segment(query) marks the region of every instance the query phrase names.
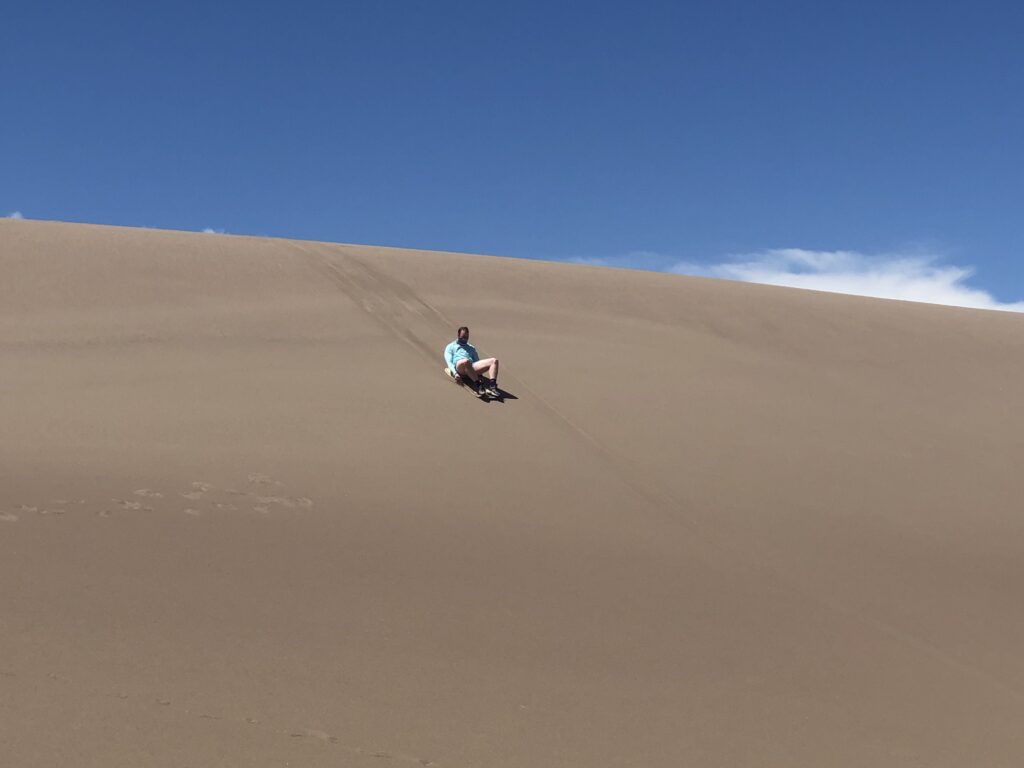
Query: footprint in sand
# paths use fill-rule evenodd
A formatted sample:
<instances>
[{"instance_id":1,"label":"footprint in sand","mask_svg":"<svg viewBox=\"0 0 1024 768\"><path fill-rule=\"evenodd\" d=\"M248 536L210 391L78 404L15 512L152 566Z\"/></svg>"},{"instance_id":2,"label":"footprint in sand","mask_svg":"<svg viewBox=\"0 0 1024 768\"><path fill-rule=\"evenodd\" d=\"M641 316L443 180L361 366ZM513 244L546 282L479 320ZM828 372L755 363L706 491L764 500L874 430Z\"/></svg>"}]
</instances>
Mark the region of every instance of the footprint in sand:
<instances>
[{"instance_id":1,"label":"footprint in sand","mask_svg":"<svg viewBox=\"0 0 1024 768\"><path fill-rule=\"evenodd\" d=\"M319 730L311 729L304 729L301 731L294 731L289 734L291 738L313 738L332 743L338 743L338 738Z\"/></svg>"},{"instance_id":2,"label":"footprint in sand","mask_svg":"<svg viewBox=\"0 0 1024 768\"><path fill-rule=\"evenodd\" d=\"M266 475L258 473L248 474L248 482L251 484L267 485L271 484L280 486L283 485L281 482L277 481Z\"/></svg>"},{"instance_id":3,"label":"footprint in sand","mask_svg":"<svg viewBox=\"0 0 1024 768\"><path fill-rule=\"evenodd\" d=\"M17 509L17 511L23 514L49 515L51 514L62 515L64 514L63 510L58 510L52 511L48 509L36 506L20 505Z\"/></svg>"},{"instance_id":4,"label":"footprint in sand","mask_svg":"<svg viewBox=\"0 0 1024 768\"><path fill-rule=\"evenodd\" d=\"M118 499L112 499L117 503L124 508L135 511L154 511L152 507L146 506L140 502Z\"/></svg>"},{"instance_id":5,"label":"footprint in sand","mask_svg":"<svg viewBox=\"0 0 1024 768\"><path fill-rule=\"evenodd\" d=\"M270 511L269 507L262 505L257 505L252 508L253 511L264 515L269 515Z\"/></svg>"},{"instance_id":6,"label":"footprint in sand","mask_svg":"<svg viewBox=\"0 0 1024 768\"><path fill-rule=\"evenodd\" d=\"M18 522L18 516L12 513L0 513L0 521L7 522Z\"/></svg>"},{"instance_id":7,"label":"footprint in sand","mask_svg":"<svg viewBox=\"0 0 1024 768\"><path fill-rule=\"evenodd\" d=\"M320 730L312 729L306 729L305 735L324 741L334 743L338 743L338 738Z\"/></svg>"},{"instance_id":8,"label":"footprint in sand","mask_svg":"<svg viewBox=\"0 0 1024 768\"><path fill-rule=\"evenodd\" d=\"M187 508L183 510L184 514L197 517L202 515L199 510L192 508Z\"/></svg>"},{"instance_id":9,"label":"footprint in sand","mask_svg":"<svg viewBox=\"0 0 1024 768\"><path fill-rule=\"evenodd\" d=\"M192 492L179 494L184 498L193 501L199 500L204 494L200 491L196 491Z\"/></svg>"},{"instance_id":10,"label":"footprint in sand","mask_svg":"<svg viewBox=\"0 0 1024 768\"><path fill-rule=\"evenodd\" d=\"M269 510L272 505L278 505L286 508L293 509L297 507L308 509L312 508L314 504L312 500L306 497L261 496L256 496L255 499L259 504L253 507L254 510L262 513Z\"/></svg>"},{"instance_id":11,"label":"footprint in sand","mask_svg":"<svg viewBox=\"0 0 1024 768\"><path fill-rule=\"evenodd\" d=\"M191 485L194 489L204 492L208 492L213 489L212 485L208 483L198 481L194 481Z\"/></svg>"},{"instance_id":12,"label":"footprint in sand","mask_svg":"<svg viewBox=\"0 0 1024 768\"><path fill-rule=\"evenodd\" d=\"M162 498L164 494L148 489L141 489L133 491L134 495L147 498Z\"/></svg>"}]
</instances>

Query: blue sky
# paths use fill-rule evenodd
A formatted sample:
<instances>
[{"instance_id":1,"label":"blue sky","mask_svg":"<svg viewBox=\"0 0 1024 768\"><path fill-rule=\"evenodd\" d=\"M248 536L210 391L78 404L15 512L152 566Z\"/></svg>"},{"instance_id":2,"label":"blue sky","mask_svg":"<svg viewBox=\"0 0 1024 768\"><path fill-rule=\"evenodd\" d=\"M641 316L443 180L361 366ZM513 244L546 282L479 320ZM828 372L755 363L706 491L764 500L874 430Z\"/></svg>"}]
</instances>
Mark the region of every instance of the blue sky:
<instances>
[{"instance_id":1,"label":"blue sky","mask_svg":"<svg viewBox=\"0 0 1024 768\"><path fill-rule=\"evenodd\" d=\"M619 265L864 292L882 286L896 296L986 306L1024 300L1024 45L1024 5L1008 2L710 2L584 3L378 2L47 3L5 4L0 25L0 215L355 242Z\"/></svg>"}]
</instances>

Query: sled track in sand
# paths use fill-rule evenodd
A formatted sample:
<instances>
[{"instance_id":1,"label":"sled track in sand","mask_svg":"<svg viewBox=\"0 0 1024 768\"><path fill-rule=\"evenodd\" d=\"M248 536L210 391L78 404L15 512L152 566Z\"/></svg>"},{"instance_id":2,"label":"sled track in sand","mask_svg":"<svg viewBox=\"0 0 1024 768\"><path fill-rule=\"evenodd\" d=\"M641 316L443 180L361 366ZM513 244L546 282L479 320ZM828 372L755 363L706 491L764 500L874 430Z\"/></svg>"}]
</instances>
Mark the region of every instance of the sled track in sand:
<instances>
[{"instance_id":1,"label":"sled track in sand","mask_svg":"<svg viewBox=\"0 0 1024 768\"><path fill-rule=\"evenodd\" d=\"M766 578L779 588L799 595L848 618L865 624L896 640L928 655L943 664L972 674L1001 690L1024 701L1024 693L986 670L963 662L926 640L834 600L824 599L801 585L798 577L776 564L771 565L745 551L709 537L685 516L684 504L662 488L644 482L628 458L615 454L582 427L548 402L523 380L513 374L502 373L504 380L513 382L517 389L530 395L516 406L527 403L548 416L549 421L576 438L577 442L597 457L627 486L663 519L685 528L690 535L698 537L710 550L756 562ZM331 247L292 242L291 246L297 250L317 272L331 281L377 323L427 361L433 362L437 355L437 340L447 338L455 324L440 311L424 300L407 284L372 267L365 260L345 251L343 246ZM432 338L424 339L416 332L417 326L426 330Z\"/></svg>"}]
</instances>

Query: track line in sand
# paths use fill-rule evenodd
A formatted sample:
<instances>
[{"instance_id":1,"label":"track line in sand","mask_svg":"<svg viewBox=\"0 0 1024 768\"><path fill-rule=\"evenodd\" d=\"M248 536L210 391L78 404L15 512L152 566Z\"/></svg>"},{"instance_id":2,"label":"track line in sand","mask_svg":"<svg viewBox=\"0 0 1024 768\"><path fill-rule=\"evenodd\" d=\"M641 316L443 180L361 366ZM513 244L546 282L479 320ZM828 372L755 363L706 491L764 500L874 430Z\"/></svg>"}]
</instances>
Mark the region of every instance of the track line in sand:
<instances>
[{"instance_id":1,"label":"track line in sand","mask_svg":"<svg viewBox=\"0 0 1024 768\"><path fill-rule=\"evenodd\" d=\"M344 260L335 260L316 250L298 243L290 243L318 270L330 279L369 316L393 335L409 345L426 359L431 361L438 357L437 352L417 336L410 326L411 319L423 322L442 335L453 327L453 321L417 294L410 286L399 280L385 275L351 254L341 254ZM629 461L612 452L592 435L546 400L520 378L506 372L502 377L513 382L516 388L529 394L536 407L593 450L610 466L622 482L655 506L661 506L667 503L675 507L679 503L661 491L653 491L621 468L621 463ZM695 529L692 523L683 521L690 529Z\"/></svg>"},{"instance_id":2,"label":"track line in sand","mask_svg":"<svg viewBox=\"0 0 1024 768\"><path fill-rule=\"evenodd\" d=\"M344 253L344 260L332 260L322 253L298 243L290 243L316 271L325 276L369 316L391 334L410 346L427 359L435 358L436 354L427 343L418 337L409 326L409 321L433 315L443 323L449 322L440 312L423 300L410 288L402 282L383 275L355 257Z\"/></svg>"},{"instance_id":3,"label":"track line in sand","mask_svg":"<svg viewBox=\"0 0 1024 768\"><path fill-rule=\"evenodd\" d=\"M970 664L923 638L845 604L811 592L801 585L798 577L789 573L781 566L749 553L742 547L730 546L711 538L691 519L687 519L683 512L689 502L679 499L644 476L629 458L616 453L549 402L519 377L505 373L503 377L529 396L518 402L528 402L584 445L627 487L641 498L665 521L683 527L712 551L734 558L738 557L760 568L776 586L856 622L867 625L882 634L908 646L940 663L969 674L1023 701L1024 691L1006 682L990 671ZM333 258L314 247L292 242L291 246L304 256L315 270L329 279L372 319L427 360L432 362L437 356L437 352L415 334L413 325L425 324L443 337L453 326L453 322L440 311L425 301L408 285L375 269L363 260L349 253L340 253L341 258Z\"/></svg>"},{"instance_id":4,"label":"track line in sand","mask_svg":"<svg viewBox=\"0 0 1024 768\"><path fill-rule=\"evenodd\" d=\"M348 253L340 253L340 259L329 256L313 246L289 242L319 272L329 278L358 306L387 331L410 346L430 362L438 357L438 352L418 337L410 326L415 323L425 324L442 337L454 327L454 322L442 312L423 299L409 286L400 280L383 274L361 259ZM661 489L651 489L649 484L639 479L639 474L627 458L616 454L595 437L549 402L518 376L505 372L502 377L512 382L518 390L528 393L534 406L567 432L581 441L608 466L619 480L653 506L664 512L666 507L677 511L683 504ZM697 527L692 521L680 519L678 514L671 514L672 519L696 533Z\"/></svg>"}]
</instances>

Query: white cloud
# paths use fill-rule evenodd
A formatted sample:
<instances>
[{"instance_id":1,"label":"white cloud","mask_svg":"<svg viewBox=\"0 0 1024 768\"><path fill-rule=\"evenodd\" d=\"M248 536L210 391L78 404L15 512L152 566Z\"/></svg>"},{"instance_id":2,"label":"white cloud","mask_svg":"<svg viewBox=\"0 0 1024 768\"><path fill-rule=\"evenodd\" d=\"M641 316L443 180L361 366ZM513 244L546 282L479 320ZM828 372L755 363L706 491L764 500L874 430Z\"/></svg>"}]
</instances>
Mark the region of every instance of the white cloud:
<instances>
[{"instance_id":1,"label":"white cloud","mask_svg":"<svg viewBox=\"0 0 1024 768\"><path fill-rule=\"evenodd\" d=\"M563 260L568 263L587 266L613 266L624 267L624 264L620 264L617 260L598 257L570 257Z\"/></svg>"},{"instance_id":2,"label":"white cloud","mask_svg":"<svg viewBox=\"0 0 1024 768\"><path fill-rule=\"evenodd\" d=\"M24 218L23 214L19 211L14 211L10 213L4 218L20 220Z\"/></svg>"},{"instance_id":3,"label":"white cloud","mask_svg":"<svg viewBox=\"0 0 1024 768\"><path fill-rule=\"evenodd\" d=\"M569 263L593 266L601 266L656 271L666 271L667 265L672 264L672 260L660 254L649 251L638 250L629 252L623 256L601 257L570 257L563 260Z\"/></svg>"},{"instance_id":4,"label":"white cloud","mask_svg":"<svg viewBox=\"0 0 1024 768\"><path fill-rule=\"evenodd\" d=\"M967 280L975 273L973 268L941 263L935 255L868 255L852 251L817 251L789 248L769 250L740 256L728 262L705 266L682 262L672 265L668 271L684 274L695 274L751 282L873 297L986 309L1024 312L1024 302L1002 303L985 291L967 285Z\"/></svg>"},{"instance_id":5,"label":"white cloud","mask_svg":"<svg viewBox=\"0 0 1024 768\"><path fill-rule=\"evenodd\" d=\"M202 230L202 233L209 234L225 234L225 229L216 229L207 227Z\"/></svg>"}]
</instances>

